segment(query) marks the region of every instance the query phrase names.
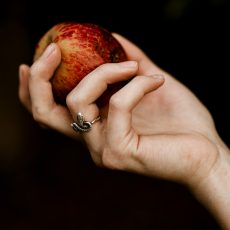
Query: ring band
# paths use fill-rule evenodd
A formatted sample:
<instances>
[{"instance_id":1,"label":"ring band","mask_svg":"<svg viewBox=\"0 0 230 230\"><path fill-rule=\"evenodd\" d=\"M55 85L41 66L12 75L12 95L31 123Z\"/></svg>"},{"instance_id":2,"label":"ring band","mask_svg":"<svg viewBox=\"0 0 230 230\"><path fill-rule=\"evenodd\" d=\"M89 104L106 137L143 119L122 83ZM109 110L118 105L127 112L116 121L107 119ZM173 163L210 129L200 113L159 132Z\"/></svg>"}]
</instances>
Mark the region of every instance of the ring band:
<instances>
[{"instance_id":1,"label":"ring band","mask_svg":"<svg viewBox=\"0 0 230 230\"><path fill-rule=\"evenodd\" d=\"M100 120L100 116L99 116L92 121L91 122L87 121L86 122L82 114L79 112L77 115L77 121L72 123L71 125L74 131L79 132L89 132L87 131L91 130L93 124L98 121Z\"/></svg>"}]
</instances>

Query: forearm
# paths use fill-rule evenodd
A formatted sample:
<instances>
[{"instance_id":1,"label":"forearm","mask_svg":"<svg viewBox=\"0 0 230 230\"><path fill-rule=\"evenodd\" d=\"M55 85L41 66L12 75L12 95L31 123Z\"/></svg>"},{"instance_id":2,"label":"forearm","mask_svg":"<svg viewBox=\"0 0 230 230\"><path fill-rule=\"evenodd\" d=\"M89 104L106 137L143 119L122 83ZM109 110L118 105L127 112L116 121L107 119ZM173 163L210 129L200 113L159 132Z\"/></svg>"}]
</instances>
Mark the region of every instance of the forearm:
<instances>
[{"instance_id":1,"label":"forearm","mask_svg":"<svg viewBox=\"0 0 230 230\"><path fill-rule=\"evenodd\" d=\"M228 148L223 144L221 144L219 157L218 161L211 171L209 176L200 184L197 187L193 189L195 196L203 203L205 207L207 207L217 220L220 224L223 229L230 229L230 152Z\"/></svg>"}]
</instances>

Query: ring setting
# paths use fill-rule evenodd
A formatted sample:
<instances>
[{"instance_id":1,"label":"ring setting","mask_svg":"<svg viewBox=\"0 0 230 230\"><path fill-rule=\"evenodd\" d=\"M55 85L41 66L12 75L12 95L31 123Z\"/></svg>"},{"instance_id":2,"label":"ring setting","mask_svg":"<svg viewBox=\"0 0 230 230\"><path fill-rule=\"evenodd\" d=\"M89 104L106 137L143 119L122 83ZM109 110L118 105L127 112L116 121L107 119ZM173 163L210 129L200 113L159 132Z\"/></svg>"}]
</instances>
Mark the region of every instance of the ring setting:
<instances>
[{"instance_id":1,"label":"ring setting","mask_svg":"<svg viewBox=\"0 0 230 230\"><path fill-rule=\"evenodd\" d=\"M85 121L84 117L80 111L77 115L77 121L72 123L71 125L74 131L75 130L77 132L87 132L91 130L93 124L98 121L100 120L100 116L99 116L92 121L91 122L87 121Z\"/></svg>"}]
</instances>

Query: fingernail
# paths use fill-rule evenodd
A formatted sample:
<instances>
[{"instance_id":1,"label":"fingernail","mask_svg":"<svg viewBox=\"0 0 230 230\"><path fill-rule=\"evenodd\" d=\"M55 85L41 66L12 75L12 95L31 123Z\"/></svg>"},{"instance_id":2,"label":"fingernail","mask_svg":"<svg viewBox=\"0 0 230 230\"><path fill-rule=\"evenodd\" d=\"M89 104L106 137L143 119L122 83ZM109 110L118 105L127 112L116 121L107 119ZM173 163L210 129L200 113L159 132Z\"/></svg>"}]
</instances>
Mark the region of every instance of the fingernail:
<instances>
[{"instance_id":1,"label":"fingernail","mask_svg":"<svg viewBox=\"0 0 230 230\"><path fill-rule=\"evenodd\" d=\"M157 80L164 80L164 75L162 74L154 74L150 76Z\"/></svg>"},{"instance_id":2,"label":"fingernail","mask_svg":"<svg viewBox=\"0 0 230 230\"><path fill-rule=\"evenodd\" d=\"M136 68L137 66L137 62L135 61L127 61L119 63L121 67L130 68Z\"/></svg>"},{"instance_id":3,"label":"fingernail","mask_svg":"<svg viewBox=\"0 0 230 230\"><path fill-rule=\"evenodd\" d=\"M46 49L43 55L44 58L48 58L53 52L55 49L55 45L56 44L53 43L49 44L49 45Z\"/></svg>"}]
</instances>

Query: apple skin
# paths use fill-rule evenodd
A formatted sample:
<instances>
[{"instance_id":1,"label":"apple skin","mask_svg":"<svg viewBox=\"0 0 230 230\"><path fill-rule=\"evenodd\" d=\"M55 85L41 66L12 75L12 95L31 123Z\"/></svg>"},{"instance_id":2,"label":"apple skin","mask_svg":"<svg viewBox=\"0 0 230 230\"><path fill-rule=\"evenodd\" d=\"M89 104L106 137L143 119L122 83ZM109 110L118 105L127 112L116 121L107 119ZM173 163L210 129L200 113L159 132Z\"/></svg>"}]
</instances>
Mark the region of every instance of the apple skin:
<instances>
[{"instance_id":1,"label":"apple skin","mask_svg":"<svg viewBox=\"0 0 230 230\"><path fill-rule=\"evenodd\" d=\"M59 47L61 51L61 62L51 79L52 88L55 101L60 104L66 105L66 97L71 90L88 74L97 67L105 63L113 63L127 61L127 56L121 44L113 37L111 32L98 25L89 23L69 22L63 22L55 25L46 32L41 38L37 44L35 51L33 60L35 61L44 51L47 46L52 42L56 43ZM107 90L103 93L97 101L98 106L102 107L107 104L111 95L123 86L125 82L119 82L108 86Z\"/></svg>"}]
</instances>

